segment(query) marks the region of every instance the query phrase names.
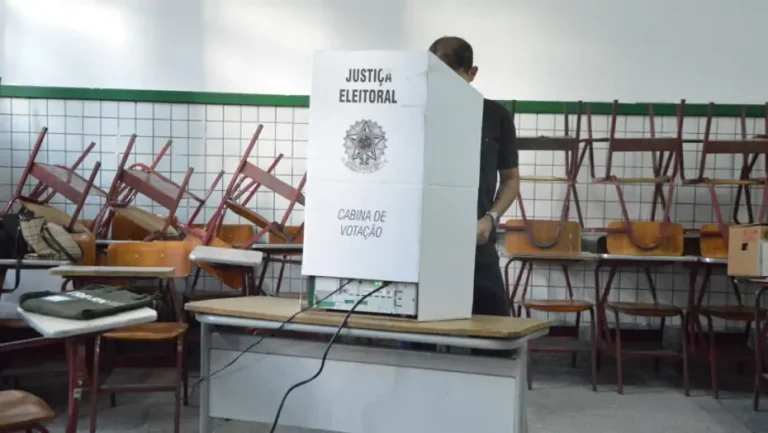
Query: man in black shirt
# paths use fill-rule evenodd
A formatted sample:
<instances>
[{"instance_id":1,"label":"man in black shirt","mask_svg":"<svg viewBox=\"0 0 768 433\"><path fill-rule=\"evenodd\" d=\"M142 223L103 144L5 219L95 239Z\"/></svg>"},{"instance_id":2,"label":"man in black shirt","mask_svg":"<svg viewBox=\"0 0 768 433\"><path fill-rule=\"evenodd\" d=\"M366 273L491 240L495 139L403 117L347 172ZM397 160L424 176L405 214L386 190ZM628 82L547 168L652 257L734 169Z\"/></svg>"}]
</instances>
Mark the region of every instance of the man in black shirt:
<instances>
[{"instance_id":1,"label":"man in black shirt","mask_svg":"<svg viewBox=\"0 0 768 433\"><path fill-rule=\"evenodd\" d=\"M509 316L509 305L506 296L496 246L499 219L513 203L519 194L518 152L515 143L515 128L511 114L499 103L485 99L482 123L481 159L478 197L477 250L476 248L473 314ZM479 69L473 63L473 48L464 40L457 37L441 37L430 46L430 51L442 60L466 81L472 83Z\"/></svg>"}]
</instances>

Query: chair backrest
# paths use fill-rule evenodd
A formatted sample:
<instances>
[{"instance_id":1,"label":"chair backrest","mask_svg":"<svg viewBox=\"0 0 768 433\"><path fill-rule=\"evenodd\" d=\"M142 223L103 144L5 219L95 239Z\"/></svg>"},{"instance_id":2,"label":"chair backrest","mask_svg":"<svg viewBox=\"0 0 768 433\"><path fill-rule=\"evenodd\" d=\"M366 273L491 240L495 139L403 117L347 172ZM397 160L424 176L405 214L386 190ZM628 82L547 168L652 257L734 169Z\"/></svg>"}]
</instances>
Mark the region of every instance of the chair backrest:
<instances>
[{"instance_id":1,"label":"chair backrest","mask_svg":"<svg viewBox=\"0 0 768 433\"><path fill-rule=\"evenodd\" d=\"M175 271L175 277L187 277L191 272L191 263L189 259L189 255L194 247L194 242L187 240L180 241L163 241L123 243L111 244L107 250L107 266L139 267L173 267Z\"/></svg>"},{"instance_id":2,"label":"chair backrest","mask_svg":"<svg viewBox=\"0 0 768 433\"><path fill-rule=\"evenodd\" d=\"M228 244L237 248L248 244L255 234L255 230L253 224L223 224L219 226L215 236ZM189 228L203 230L207 227L203 224L194 224Z\"/></svg>"}]
</instances>

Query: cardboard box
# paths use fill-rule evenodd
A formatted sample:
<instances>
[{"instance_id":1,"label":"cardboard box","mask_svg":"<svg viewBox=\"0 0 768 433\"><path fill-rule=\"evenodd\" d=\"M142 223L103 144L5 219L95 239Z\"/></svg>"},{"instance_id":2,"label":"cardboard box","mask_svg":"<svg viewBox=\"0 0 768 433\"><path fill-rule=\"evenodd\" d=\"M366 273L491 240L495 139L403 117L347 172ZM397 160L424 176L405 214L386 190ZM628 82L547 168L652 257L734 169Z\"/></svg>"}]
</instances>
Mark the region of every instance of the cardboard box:
<instances>
[{"instance_id":1,"label":"cardboard box","mask_svg":"<svg viewBox=\"0 0 768 433\"><path fill-rule=\"evenodd\" d=\"M728 256L728 275L742 277L768 277L768 225L753 224L755 225L749 225L731 226L729 233Z\"/></svg>"},{"instance_id":2,"label":"cardboard box","mask_svg":"<svg viewBox=\"0 0 768 433\"><path fill-rule=\"evenodd\" d=\"M471 317L483 103L483 96L435 56L427 51L349 51L317 53L314 58L311 96L307 169L308 187L305 209L305 234L302 273L308 276L384 281L418 284L417 319L422 320L459 319Z\"/></svg>"}]
</instances>

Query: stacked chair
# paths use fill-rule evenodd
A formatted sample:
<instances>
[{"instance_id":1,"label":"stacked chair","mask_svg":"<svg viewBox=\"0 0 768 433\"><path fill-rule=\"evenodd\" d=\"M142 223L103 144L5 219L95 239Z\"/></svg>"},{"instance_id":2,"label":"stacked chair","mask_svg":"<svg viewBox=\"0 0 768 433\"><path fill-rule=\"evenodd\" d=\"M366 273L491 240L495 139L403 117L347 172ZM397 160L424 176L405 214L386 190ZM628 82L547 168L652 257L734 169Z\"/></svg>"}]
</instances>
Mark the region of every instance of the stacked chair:
<instances>
[{"instance_id":1,"label":"stacked chair","mask_svg":"<svg viewBox=\"0 0 768 433\"><path fill-rule=\"evenodd\" d=\"M553 220L529 219L524 205L525 197L519 196L517 201L521 219L506 221L503 227L506 232L505 247L508 260L505 267L505 278L508 291L510 283L509 269L511 264L517 260L521 265L511 292L507 293L513 314L520 316L523 308L529 318L532 310L547 313L566 313L575 315L575 326L561 327L551 327L549 336L532 342L529 346L529 352L569 353L572 357L572 366L576 366L577 354L581 352L590 353L592 369L592 387L596 391L597 369L597 347L595 337L595 309L591 302L574 299L569 267L582 261L582 234L583 220L576 188L577 177L583 158L579 157L582 114L582 103L578 102L576 109L576 126L574 135L570 133L568 107L565 108L564 119L565 130L563 136L551 137L518 137L516 143L519 151L547 151L562 153L565 163L563 168L564 176L521 176L522 182L547 183L565 186L565 195L559 217ZM558 266L562 271L566 282L567 299L531 299L527 297L534 263ZM590 339L585 344L579 337L581 314L588 311L590 318ZM577 211L578 222L569 220L572 201ZM532 386L532 370L528 369L528 388ZM522 282L523 286L519 301L517 297ZM516 105L513 101L512 108L513 115Z\"/></svg>"},{"instance_id":2,"label":"stacked chair","mask_svg":"<svg viewBox=\"0 0 768 433\"><path fill-rule=\"evenodd\" d=\"M5 207L4 213L13 212L16 204L48 222L62 225L77 241L85 253L80 265L104 265L114 267L173 267L175 275L158 286L136 285L133 290L147 290L157 293L158 322L117 329L100 335L95 339L92 375L89 379L92 406L91 431L96 431L99 396L107 394L113 407L116 403L116 394L127 392L172 392L175 397L174 431L180 431L181 404L187 404L188 386L186 358L188 321L179 302L194 299L195 290L177 291L175 279L187 279L192 272L191 251L199 245L249 249L260 243L300 243L304 225L288 226L293 207L304 204L305 175L296 188L277 178L274 172L282 154L265 171L248 161L262 128L260 125L244 154L221 201L209 221L204 224L198 223L207 201L223 179L224 171L218 174L205 195L194 194L189 188L194 168L188 169L179 184L158 171L159 162L169 152L172 141L168 141L149 165L128 162L139 138L132 134L120 159L116 174L107 191L94 184L101 164L97 161L87 177L78 174L95 145L91 143L71 167L42 163L38 159L47 131L44 127L39 134L13 197ZM174 380L169 384L148 386L115 382L113 374L104 382L101 373L114 367L103 355L104 350L136 342L151 342L173 348ZM53 418L53 412L36 397L17 391L0 392L0 404L7 408L7 419L0 418L0 431L46 431L42 424ZM252 207L257 192L270 190L290 201L288 208L278 221L272 221ZM230 273L202 264L202 268L232 288L245 288L241 273L235 281ZM102 207L93 220L82 220L82 211L88 196L101 200ZM143 196L163 210L163 216L135 206L138 196ZM50 205L56 195L65 198L74 208L70 215ZM249 224L224 224L224 218L227 211L244 218ZM137 278L123 277L120 281L98 281L108 285L132 286ZM272 261L281 264L281 278L286 263L300 263L300 258L283 257ZM181 204L186 201L191 205L189 218L183 220L179 217ZM30 179L35 181L30 193L25 195ZM256 294L256 289L245 293L232 291L235 295ZM63 281L62 290L68 290L68 281ZM219 290L215 297L227 293Z\"/></svg>"},{"instance_id":3,"label":"stacked chair","mask_svg":"<svg viewBox=\"0 0 768 433\"><path fill-rule=\"evenodd\" d=\"M751 137L747 130L746 108L742 108L739 120L740 138L713 138L713 120L716 106L710 103L708 110L696 177L684 180L684 185L703 186L708 190L716 222L703 225L700 230L700 253L702 258L696 271L703 271L703 276L688 311L688 320L691 350L694 355L706 355L709 363L712 392L715 398L719 396L718 381L718 361L722 359L738 362L741 370L747 361L752 360L754 356L749 346L753 321L761 320L767 311L759 307L757 318L754 306L744 304L738 279L728 278L736 305L721 305L703 304L709 287L712 270L725 270L727 263L730 224L740 224L739 215L741 210L746 210L747 220L741 223L768 223L768 182L765 177L768 172L768 136ZM719 350L713 319L744 323L744 332L723 350ZM741 164L737 178L714 178L707 175L710 168L709 162L718 157L740 157ZM737 187L736 197L732 205L732 221L726 221L718 195L718 189ZM758 208L758 220L754 219L751 188L756 188L762 198ZM756 177L754 171L759 160L763 163L763 177ZM768 131L768 111L765 120L765 131ZM702 319L707 323L707 331L703 332Z\"/></svg>"},{"instance_id":4,"label":"stacked chair","mask_svg":"<svg viewBox=\"0 0 768 433\"><path fill-rule=\"evenodd\" d=\"M262 240L273 239L274 241L291 243L300 241L303 231L303 224L297 227L288 226L288 222L296 205L304 205L303 189L306 182L306 173L301 179L298 186L294 187L283 181L273 174L276 166L282 158L280 154L266 171L251 162L249 158L257 142L263 127L259 126L246 149L212 217L204 230L197 229L191 231L192 235L198 238L202 245L249 249ZM256 231L251 237L239 245L233 245L217 237L216 233L221 233L227 210L252 224ZM288 200L287 207L279 221L274 221L252 208L250 202L263 187ZM233 289L240 290L246 286L261 288L263 277L257 285L252 281L246 281L246 278L254 278L253 274L241 269L222 269L203 263L196 263L198 267L219 279L225 285ZM221 292L207 293L196 288L200 271L197 270L188 299L206 299L211 297L224 296Z\"/></svg>"},{"instance_id":5,"label":"stacked chair","mask_svg":"<svg viewBox=\"0 0 768 433\"><path fill-rule=\"evenodd\" d=\"M644 137L618 137L617 130L620 103L613 101L604 176L594 177L593 182L614 187L621 211L622 220L609 223L606 229L606 255L602 255L595 270L595 280L598 316L602 353L615 356L619 393L623 392L623 371L625 357L643 357L656 359L657 369L659 359L667 357L681 360L683 365L683 385L687 395L689 390L688 375L688 351L684 337L679 350L668 349L664 344L665 319L678 316L684 326L686 318L682 307L660 302L651 269L677 264L677 258L683 256L683 227L671 221L671 210L675 189L682 164L683 121L685 101L681 101L677 108L676 136L660 138L655 132L654 105L648 105L647 118L649 125L648 135ZM610 301L612 283L618 270L626 267L641 268L650 290L651 302L636 301ZM636 317L657 318L660 322L658 342L649 341L636 347L629 346L622 341L621 315ZM624 196L623 185L649 185L653 187L650 220L632 221ZM652 162L650 177L624 177L617 175L613 168L614 154L627 153L635 156L650 153ZM603 267L608 267L608 276L603 288L600 283L600 274ZM592 135L590 118L590 139L587 144L591 153L595 141ZM614 329L609 329L607 312L613 313ZM660 222L655 219L659 206L663 212Z\"/></svg>"}]
</instances>

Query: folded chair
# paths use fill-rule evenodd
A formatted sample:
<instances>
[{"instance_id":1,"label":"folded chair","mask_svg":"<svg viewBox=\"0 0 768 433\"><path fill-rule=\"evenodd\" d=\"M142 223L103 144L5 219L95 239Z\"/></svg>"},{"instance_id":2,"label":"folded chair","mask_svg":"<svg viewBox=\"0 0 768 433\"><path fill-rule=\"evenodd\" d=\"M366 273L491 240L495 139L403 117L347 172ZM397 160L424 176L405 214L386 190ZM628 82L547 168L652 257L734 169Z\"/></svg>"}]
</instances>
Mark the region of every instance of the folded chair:
<instances>
[{"instance_id":1,"label":"folded chair","mask_svg":"<svg viewBox=\"0 0 768 433\"><path fill-rule=\"evenodd\" d=\"M223 175L223 171L219 173L210 189L205 197L200 197L188 190L189 182L194 169L190 167L180 185L159 173L154 168L137 165L127 166L127 162L136 140L135 133L130 139L125 152L122 157L108 194L107 204L102 210L94 223L95 229L100 239L107 239L111 221L113 215L122 215L151 234L145 240L157 238L177 238L183 235L184 227L192 224L205 204L207 199ZM168 210L168 215L164 217L159 216L130 204L138 194L145 196ZM172 223L176 217L180 203L185 197L197 203L197 207L188 221L176 228Z\"/></svg>"},{"instance_id":2,"label":"folded chair","mask_svg":"<svg viewBox=\"0 0 768 433\"><path fill-rule=\"evenodd\" d=\"M516 143L519 151L550 151L563 154L565 163L563 168L564 176L521 176L521 181L565 184L565 195L559 217L553 220L529 219L524 206L524 197L519 196L517 200L522 220L508 220L504 225L506 253L510 257L505 266L505 282L508 291L510 283L509 268L515 260L522 264L511 292L508 297L514 315L520 316L523 308L529 318L532 310L548 313L575 313L575 326L552 327L549 336L529 346L528 352L570 353L575 368L577 352L591 353L593 375L592 379L593 389L596 389L596 360L597 348L594 338L595 321L593 304L587 301L575 300L568 265L578 263L582 250L581 232L583 225L583 219L578 200L576 185L581 160L579 159L582 105L579 101L576 110L576 122L575 135L570 132L568 106L564 110L564 135L554 137L518 137ZM564 273L567 289L567 299L527 299L534 263L559 266ZM582 312L589 312L591 319L590 343L582 344L579 340L580 321ZM578 221L569 221L571 200L576 208ZM520 300L517 297L521 281L525 281ZM532 375L529 369L527 387L531 388ZM516 105L513 101L512 106L513 116Z\"/></svg>"},{"instance_id":3,"label":"folded chair","mask_svg":"<svg viewBox=\"0 0 768 433\"><path fill-rule=\"evenodd\" d=\"M186 339L187 325L181 321L180 311L176 311L176 322L157 322L120 328L97 336L94 347L94 356L91 386L91 417L90 432L95 433L98 413L98 398L101 393L110 394L111 406L115 406L115 394L123 392L173 392L175 397L174 432L180 433L181 403L188 404L188 375L186 359ZM120 383L119 379L110 377L102 384L100 380L101 368L101 354L102 344L105 340L129 342L146 341L172 343L175 349L175 376L172 383L157 385L145 385ZM186 241L158 241L150 242L127 243L110 245L107 251L108 266L133 267L173 267L176 271L175 278L185 278L189 275L191 268L189 257L193 245ZM161 283L162 299L173 305L176 294L174 279L169 279Z\"/></svg>"},{"instance_id":4,"label":"folded chair","mask_svg":"<svg viewBox=\"0 0 768 433\"><path fill-rule=\"evenodd\" d=\"M47 128L43 128L40 132L31 152L30 156L19 181L16 190L4 209L3 214L10 212L14 204L18 201L24 207L50 222L58 224L66 228L71 232L85 232L90 231L78 219L87 198L91 195L106 198L108 194L93 184L100 167L100 162L97 162L87 179L68 168L58 165L43 163L36 161L47 133ZM54 194L59 194L75 205L75 211L70 215L45 204ZM25 196L23 193L25 185L30 176L36 179L43 186L33 188L33 196ZM41 196L44 191L48 191L48 196Z\"/></svg>"}]
</instances>

